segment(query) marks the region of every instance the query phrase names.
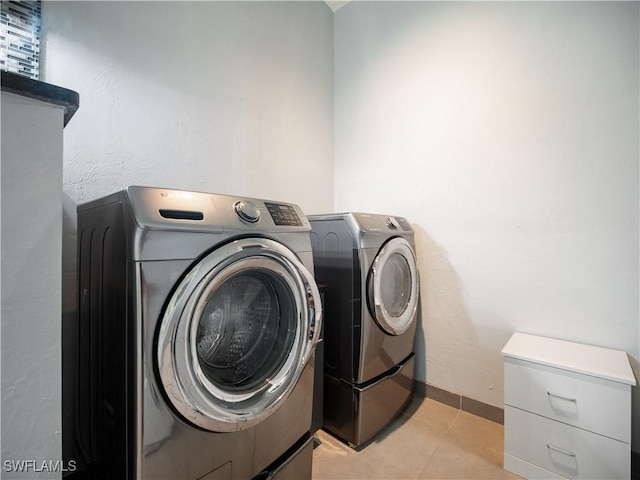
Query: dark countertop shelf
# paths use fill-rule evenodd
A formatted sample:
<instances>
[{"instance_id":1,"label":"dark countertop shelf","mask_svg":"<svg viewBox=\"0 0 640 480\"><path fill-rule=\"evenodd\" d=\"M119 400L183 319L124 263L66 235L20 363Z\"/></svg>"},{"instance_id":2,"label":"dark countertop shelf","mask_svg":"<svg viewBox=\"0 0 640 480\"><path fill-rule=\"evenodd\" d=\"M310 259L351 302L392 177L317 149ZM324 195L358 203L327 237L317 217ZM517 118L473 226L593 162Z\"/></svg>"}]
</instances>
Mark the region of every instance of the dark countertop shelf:
<instances>
[{"instance_id":1,"label":"dark countertop shelf","mask_svg":"<svg viewBox=\"0 0 640 480\"><path fill-rule=\"evenodd\" d=\"M1 91L7 92L59 106L65 108L64 121L64 127L69 122L79 107L79 94L74 91L36 80L10 72L5 71L1 71Z\"/></svg>"}]
</instances>

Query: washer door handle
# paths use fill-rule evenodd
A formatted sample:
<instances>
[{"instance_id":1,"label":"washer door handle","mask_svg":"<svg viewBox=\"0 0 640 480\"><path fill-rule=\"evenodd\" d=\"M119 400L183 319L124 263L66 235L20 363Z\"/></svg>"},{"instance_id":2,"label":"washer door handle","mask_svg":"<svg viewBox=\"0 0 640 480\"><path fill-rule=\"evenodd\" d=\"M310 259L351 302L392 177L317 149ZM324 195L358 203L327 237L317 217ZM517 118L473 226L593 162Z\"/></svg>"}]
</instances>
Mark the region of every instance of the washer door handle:
<instances>
[{"instance_id":1,"label":"washer door handle","mask_svg":"<svg viewBox=\"0 0 640 480\"><path fill-rule=\"evenodd\" d=\"M320 336L322 324L322 306L320 294L315 280L309 271L303 266L297 270L302 277L307 291L308 322L309 322L308 328L307 343L302 362L306 365L320 340Z\"/></svg>"}]
</instances>

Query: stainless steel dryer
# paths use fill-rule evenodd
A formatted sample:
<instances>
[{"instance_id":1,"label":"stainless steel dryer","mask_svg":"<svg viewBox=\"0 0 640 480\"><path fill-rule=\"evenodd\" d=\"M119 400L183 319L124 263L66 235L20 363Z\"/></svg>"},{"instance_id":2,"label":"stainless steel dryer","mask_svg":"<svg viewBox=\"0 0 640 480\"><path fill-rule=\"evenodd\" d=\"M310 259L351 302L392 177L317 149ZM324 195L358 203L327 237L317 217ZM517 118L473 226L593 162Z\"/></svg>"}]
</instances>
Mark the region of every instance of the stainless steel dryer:
<instances>
[{"instance_id":1,"label":"stainless steel dryer","mask_svg":"<svg viewBox=\"0 0 640 480\"><path fill-rule=\"evenodd\" d=\"M314 350L320 330L321 304L314 278L308 221L297 205L222 195L135 186L78 207L79 291L79 360L77 426L77 442L86 461L89 478L148 479L194 479L311 478L312 444L311 429L314 374Z\"/></svg>"},{"instance_id":2,"label":"stainless steel dryer","mask_svg":"<svg viewBox=\"0 0 640 480\"><path fill-rule=\"evenodd\" d=\"M419 282L412 228L404 218L383 215L356 213L313 215L308 217L312 227L312 243L316 281L326 285L324 311L324 428L353 445L359 445L369 440L407 407L413 395L414 375L414 357L413 346L418 316Z\"/></svg>"}]
</instances>

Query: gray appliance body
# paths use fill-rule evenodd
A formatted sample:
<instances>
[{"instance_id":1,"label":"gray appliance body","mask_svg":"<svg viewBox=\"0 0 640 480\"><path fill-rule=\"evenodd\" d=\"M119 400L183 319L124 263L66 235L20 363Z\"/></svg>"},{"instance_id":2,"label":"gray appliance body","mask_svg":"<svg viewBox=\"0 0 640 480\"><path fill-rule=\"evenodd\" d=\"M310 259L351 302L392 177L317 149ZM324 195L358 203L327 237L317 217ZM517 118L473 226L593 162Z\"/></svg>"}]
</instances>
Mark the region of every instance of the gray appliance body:
<instances>
[{"instance_id":1,"label":"gray appliance body","mask_svg":"<svg viewBox=\"0 0 640 480\"><path fill-rule=\"evenodd\" d=\"M223 195L145 187L129 187L122 191L78 207L78 280L79 284L77 442L86 460L90 478L153 479L194 479L310 478L312 454L311 435L315 351L321 319L320 297L314 279L308 220L296 205Z\"/></svg>"},{"instance_id":2,"label":"gray appliance body","mask_svg":"<svg viewBox=\"0 0 640 480\"><path fill-rule=\"evenodd\" d=\"M414 351L413 347L419 312L419 279L415 255L414 231L404 218L384 215L357 213L342 214L312 215L308 217L312 227L312 243L316 282L326 285L324 311L324 428L352 445L361 445L369 440L403 411L411 401L414 388Z\"/></svg>"}]
</instances>

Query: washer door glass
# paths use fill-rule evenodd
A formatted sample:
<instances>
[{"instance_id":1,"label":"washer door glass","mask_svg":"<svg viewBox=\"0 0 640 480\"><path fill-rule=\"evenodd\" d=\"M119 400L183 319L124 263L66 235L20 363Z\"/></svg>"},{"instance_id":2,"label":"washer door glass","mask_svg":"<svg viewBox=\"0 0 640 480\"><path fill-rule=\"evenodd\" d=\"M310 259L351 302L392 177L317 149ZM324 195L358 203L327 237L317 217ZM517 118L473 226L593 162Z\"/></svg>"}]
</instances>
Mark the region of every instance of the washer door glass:
<instances>
[{"instance_id":1,"label":"washer door glass","mask_svg":"<svg viewBox=\"0 0 640 480\"><path fill-rule=\"evenodd\" d=\"M368 303L370 312L380 327L387 333L391 335L398 335L405 332L413 323L418 303L419 282L415 257L411 245L403 238L397 237L388 241L382 248L376 257L369 276L368 293Z\"/></svg>"},{"instance_id":2,"label":"washer door glass","mask_svg":"<svg viewBox=\"0 0 640 480\"><path fill-rule=\"evenodd\" d=\"M275 241L257 238L236 240L213 251L193 267L178 285L166 307L159 329L157 347L157 366L160 382L173 406L185 419L199 427L212 431L227 432L249 428L275 411L295 386L318 341L321 314L318 290L311 274L290 250Z\"/></svg>"},{"instance_id":3,"label":"washer door glass","mask_svg":"<svg viewBox=\"0 0 640 480\"><path fill-rule=\"evenodd\" d=\"M198 362L206 378L219 388L232 392L250 391L260 387L282 366L294 344L297 326L296 321L295 301L288 285L280 278L268 270L243 270L229 277L211 293L200 316L195 340Z\"/></svg>"}]
</instances>

